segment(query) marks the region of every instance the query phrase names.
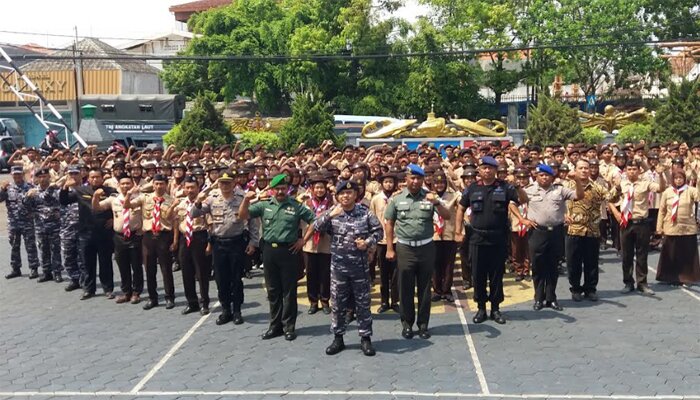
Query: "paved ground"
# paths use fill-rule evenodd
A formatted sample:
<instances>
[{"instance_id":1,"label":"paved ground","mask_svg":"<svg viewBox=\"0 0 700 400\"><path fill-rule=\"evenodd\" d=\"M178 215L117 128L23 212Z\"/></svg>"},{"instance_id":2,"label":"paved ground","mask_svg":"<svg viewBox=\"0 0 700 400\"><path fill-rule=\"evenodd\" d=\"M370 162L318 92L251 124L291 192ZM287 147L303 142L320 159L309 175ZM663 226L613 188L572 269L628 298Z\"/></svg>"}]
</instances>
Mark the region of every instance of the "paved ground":
<instances>
[{"instance_id":1,"label":"paved ground","mask_svg":"<svg viewBox=\"0 0 700 400\"><path fill-rule=\"evenodd\" d=\"M258 338L267 326L267 306L260 276L246 282L245 325L219 327L214 324L216 313L208 317L179 315L184 303L179 274L177 278L177 309L169 311L161 308L143 312L140 305L118 305L100 296L83 303L54 282L39 284L24 278L0 282L0 398L207 398L364 399L441 397L446 398L700 398L700 292L697 287L682 290L654 284L658 296L619 295L621 275L614 251L602 254L601 302L571 303L566 284L560 279L559 293L564 312L531 311L532 284L508 280L505 313L509 321L503 326L490 323L471 325L472 307L462 292L458 293L463 307L435 304L431 321L433 337L429 340L402 340L396 314L375 315L375 344L379 354L371 359L361 355L354 326L346 338L349 349L332 358L323 353L330 341L329 318L321 313L309 317L301 305L298 326L299 338L291 344L281 339L263 342ZM4 274L9 268L7 238L4 219L0 221L0 271ZM656 265L657 254L651 255L650 266Z\"/></svg>"}]
</instances>

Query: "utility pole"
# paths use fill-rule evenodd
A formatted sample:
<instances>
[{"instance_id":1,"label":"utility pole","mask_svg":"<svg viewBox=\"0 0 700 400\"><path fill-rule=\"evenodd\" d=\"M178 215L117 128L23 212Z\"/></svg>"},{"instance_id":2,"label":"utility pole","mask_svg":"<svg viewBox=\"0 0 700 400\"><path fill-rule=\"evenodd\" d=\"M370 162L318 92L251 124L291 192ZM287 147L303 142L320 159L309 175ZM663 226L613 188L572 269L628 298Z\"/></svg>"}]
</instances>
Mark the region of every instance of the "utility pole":
<instances>
[{"instance_id":1,"label":"utility pole","mask_svg":"<svg viewBox=\"0 0 700 400\"><path fill-rule=\"evenodd\" d=\"M74 125L79 130L81 118L81 114L79 97L82 90L83 85L82 78L82 71L79 67L77 58L78 46L78 35L77 26L74 26L75 38L73 49L73 64L74 80L75 102L75 109L76 121ZM70 147L68 132L66 132L66 145ZM80 61L82 64L82 56Z\"/></svg>"}]
</instances>

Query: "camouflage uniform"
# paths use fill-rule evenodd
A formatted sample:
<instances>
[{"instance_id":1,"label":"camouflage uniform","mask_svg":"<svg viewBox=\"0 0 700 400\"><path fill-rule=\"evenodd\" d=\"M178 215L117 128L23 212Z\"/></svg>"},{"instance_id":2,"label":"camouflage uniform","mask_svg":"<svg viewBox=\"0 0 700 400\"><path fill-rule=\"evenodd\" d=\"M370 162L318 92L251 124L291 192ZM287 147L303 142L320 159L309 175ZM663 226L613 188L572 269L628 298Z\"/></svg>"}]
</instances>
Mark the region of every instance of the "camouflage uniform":
<instances>
[{"instance_id":1,"label":"camouflage uniform","mask_svg":"<svg viewBox=\"0 0 700 400\"><path fill-rule=\"evenodd\" d=\"M8 217L8 228L9 240L11 247L11 260L10 264L13 271L20 271L21 267L21 256L20 252L21 238L24 237L26 251L30 270L37 270L39 265L35 234L33 217L31 209L24 205L24 198L27 191L33 187L31 184L24 182L18 186L12 182L6 190L0 190L0 202L6 202Z\"/></svg>"},{"instance_id":2,"label":"camouflage uniform","mask_svg":"<svg viewBox=\"0 0 700 400\"><path fill-rule=\"evenodd\" d=\"M358 250L355 242L356 238L364 238L370 248L383 238L383 228L377 217L370 213L367 207L356 205L351 212L344 212L335 218L330 218L330 211L325 212L321 217L314 222L314 229L331 235L331 293L332 315L331 331L337 335L345 334L346 324L345 315L350 297L354 297L359 327L358 332L360 336L370 336L372 332L372 320L370 310L370 282L367 250Z\"/></svg>"},{"instance_id":3,"label":"camouflage uniform","mask_svg":"<svg viewBox=\"0 0 700 400\"><path fill-rule=\"evenodd\" d=\"M61 258L60 225L61 227L61 209L59 201L59 189L53 186L49 186L44 190L37 187L38 192L32 197L25 196L24 203L29 209L34 211L34 222L41 263L42 271L45 275L57 274L60 275L62 269Z\"/></svg>"},{"instance_id":4,"label":"camouflage uniform","mask_svg":"<svg viewBox=\"0 0 700 400\"><path fill-rule=\"evenodd\" d=\"M78 244L79 212L79 206L77 202L61 206L61 214L60 237L61 252L63 260L63 264L70 279L75 282L79 282L81 267L79 267Z\"/></svg>"}]
</instances>

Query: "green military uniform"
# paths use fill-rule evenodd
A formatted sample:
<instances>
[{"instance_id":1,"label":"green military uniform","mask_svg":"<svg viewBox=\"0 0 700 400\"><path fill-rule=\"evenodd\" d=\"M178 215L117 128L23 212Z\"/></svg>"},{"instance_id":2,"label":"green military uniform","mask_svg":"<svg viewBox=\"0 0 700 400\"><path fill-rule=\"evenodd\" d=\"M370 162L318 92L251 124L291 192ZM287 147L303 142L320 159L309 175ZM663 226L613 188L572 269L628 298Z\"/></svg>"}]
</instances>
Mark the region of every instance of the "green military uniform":
<instances>
[{"instance_id":1,"label":"green military uniform","mask_svg":"<svg viewBox=\"0 0 700 400\"><path fill-rule=\"evenodd\" d=\"M265 282L270 304L270 330L277 332L283 331L287 334L294 334L297 314L297 273L299 266L299 257L291 252L290 248L299 238L299 228L301 219L310 225L315 217L313 212L296 200L290 197L281 202L273 198L253 204L249 208L249 218L261 217L263 242L262 246Z\"/></svg>"}]
</instances>

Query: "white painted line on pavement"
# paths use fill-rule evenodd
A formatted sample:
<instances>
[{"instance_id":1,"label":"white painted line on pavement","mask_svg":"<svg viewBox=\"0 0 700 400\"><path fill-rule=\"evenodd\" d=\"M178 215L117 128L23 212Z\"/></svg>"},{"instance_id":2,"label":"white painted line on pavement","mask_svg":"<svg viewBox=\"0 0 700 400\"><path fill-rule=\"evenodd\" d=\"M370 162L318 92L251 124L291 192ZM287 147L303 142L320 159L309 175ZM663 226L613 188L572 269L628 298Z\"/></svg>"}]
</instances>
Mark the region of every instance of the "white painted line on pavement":
<instances>
[{"instance_id":1,"label":"white painted line on pavement","mask_svg":"<svg viewBox=\"0 0 700 400\"><path fill-rule=\"evenodd\" d=\"M486 379L477 353L475 345L471 336L466 318L456 290L453 286L452 290L452 294L454 298L460 321L464 330L464 334L476 373L481 390L481 394L485 395L489 395L490 393Z\"/></svg>"},{"instance_id":2,"label":"white painted line on pavement","mask_svg":"<svg viewBox=\"0 0 700 400\"><path fill-rule=\"evenodd\" d=\"M549 399L576 400L581 399L614 400L696 400L700 399L700 395L601 395L579 394L547 394L543 393L523 394L489 394L477 393L443 392L432 393L428 392L351 390L347 391L339 390L324 390L288 391L284 390L218 391L188 391L140 391L135 393L131 392L105 391L92 392L68 391L32 391L0 392L1 397L16 397L20 396L29 397L37 396L74 397L120 397L125 396L132 397L136 395L141 396L162 397L185 396L320 396L376 396L444 398L482 398Z\"/></svg>"},{"instance_id":3,"label":"white painted line on pavement","mask_svg":"<svg viewBox=\"0 0 700 400\"><path fill-rule=\"evenodd\" d=\"M132 394L138 393L145 385L185 343L206 320L211 315L211 311L209 314L200 317L198 321L187 331L183 337L179 339L159 361L134 387L130 392ZM221 303L217 302L211 309L218 307Z\"/></svg>"},{"instance_id":4,"label":"white painted line on pavement","mask_svg":"<svg viewBox=\"0 0 700 400\"><path fill-rule=\"evenodd\" d=\"M699 301L700 301L700 296L692 291L687 289L683 287L680 287L681 290L690 296ZM651 267L649 267L647 268L656 274L657 272L657 270Z\"/></svg>"}]
</instances>

